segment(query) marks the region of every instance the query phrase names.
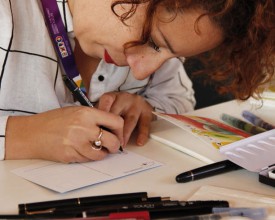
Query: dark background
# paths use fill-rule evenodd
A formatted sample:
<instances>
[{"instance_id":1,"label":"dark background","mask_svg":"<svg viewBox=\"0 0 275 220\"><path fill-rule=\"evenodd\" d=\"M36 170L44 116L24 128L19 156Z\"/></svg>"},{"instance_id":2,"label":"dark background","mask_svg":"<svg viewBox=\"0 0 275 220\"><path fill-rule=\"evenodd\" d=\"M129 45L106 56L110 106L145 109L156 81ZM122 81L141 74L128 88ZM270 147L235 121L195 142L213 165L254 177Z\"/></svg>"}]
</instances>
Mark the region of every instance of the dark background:
<instances>
[{"instance_id":1,"label":"dark background","mask_svg":"<svg viewBox=\"0 0 275 220\"><path fill-rule=\"evenodd\" d=\"M206 84L204 79L200 76L198 77L193 73L204 68L200 61L196 58L190 58L184 62L184 66L187 73L193 83L193 87L195 91L196 104L195 109L197 109L209 106L227 101L234 99L233 95L229 94L222 95L217 92L214 86L210 84Z\"/></svg>"}]
</instances>

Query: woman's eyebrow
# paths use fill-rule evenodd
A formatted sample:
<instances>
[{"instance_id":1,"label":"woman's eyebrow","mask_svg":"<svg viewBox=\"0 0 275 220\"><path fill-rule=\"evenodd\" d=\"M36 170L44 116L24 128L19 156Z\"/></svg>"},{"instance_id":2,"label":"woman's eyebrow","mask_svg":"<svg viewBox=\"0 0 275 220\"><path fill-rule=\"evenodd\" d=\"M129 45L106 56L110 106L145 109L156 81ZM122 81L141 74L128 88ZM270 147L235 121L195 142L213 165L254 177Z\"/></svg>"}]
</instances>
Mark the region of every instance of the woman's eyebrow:
<instances>
[{"instance_id":1,"label":"woman's eyebrow","mask_svg":"<svg viewBox=\"0 0 275 220\"><path fill-rule=\"evenodd\" d=\"M160 34L168 48L173 54L176 54L176 51L175 50L172 46L168 40L162 32L162 31L159 30Z\"/></svg>"}]
</instances>

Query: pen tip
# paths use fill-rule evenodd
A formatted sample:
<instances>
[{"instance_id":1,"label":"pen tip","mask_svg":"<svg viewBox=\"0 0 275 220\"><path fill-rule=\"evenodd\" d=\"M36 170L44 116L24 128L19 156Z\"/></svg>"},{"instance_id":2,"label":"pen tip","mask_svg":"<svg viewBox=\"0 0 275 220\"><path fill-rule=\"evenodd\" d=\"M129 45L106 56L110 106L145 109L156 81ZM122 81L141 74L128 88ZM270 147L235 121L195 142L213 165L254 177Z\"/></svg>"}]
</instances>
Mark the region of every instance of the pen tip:
<instances>
[{"instance_id":1,"label":"pen tip","mask_svg":"<svg viewBox=\"0 0 275 220\"><path fill-rule=\"evenodd\" d=\"M124 151L121 145L119 148L120 153L121 152L123 152Z\"/></svg>"}]
</instances>

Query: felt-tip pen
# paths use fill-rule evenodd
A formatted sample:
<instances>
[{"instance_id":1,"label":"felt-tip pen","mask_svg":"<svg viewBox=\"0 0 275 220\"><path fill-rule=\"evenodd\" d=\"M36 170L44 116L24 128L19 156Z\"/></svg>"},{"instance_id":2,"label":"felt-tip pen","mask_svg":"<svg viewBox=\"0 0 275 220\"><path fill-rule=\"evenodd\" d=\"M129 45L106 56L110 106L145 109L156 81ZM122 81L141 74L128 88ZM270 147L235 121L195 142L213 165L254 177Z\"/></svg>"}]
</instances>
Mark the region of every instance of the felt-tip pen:
<instances>
[{"instance_id":1,"label":"felt-tip pen","mask_svg":"<svg viewBox=\"0 0 275 220\"><path fill-rule=\"evenodd\" d=\"M176 181L179 183L184 183L200 179L205 178L219 174L243 168L234 163L228 160L223 160L225 161L221 161L204 166L188 171L182 173L176 176Z\"/></svg>"},{"instance_id":2,"label":"felt-tip pen","mask_svg":"<svg viewBox=\"0 0 275 220\"><path fill-rule=\"evenodd\" d=\"M80 102L81 105L85 106L94 107L93 105L87 97L77 85L75 82L66 75L63 75L63 80L68 89L70 90L73 95L73 96L76 100ZM120 146L119 151L123 152L123 150L122 146ZM102 129L109 131L110 130L102 126Z\"/></svg>"},{"instance_id":3,"label":"felt-tip pen","mask_svg":"<svg viewBox=\"0 0 275 220\"><path fill-rule=\"evenodd\" d=\"M80 207L90 205L88 206L99 205L106 205L116 203L137 202L141 202L151 200L148 197L147 192L135 192L133 193L129 193L115 194L96 196L84 197L67 199L36 202L32 203L20 204L18 205L19 213L21 214L36 213L43 212L46 210L55 210L59 208L68 208Z\"/></svg>"},{"instance_id":4,"label":"felt-tip pen","mask_svg":"<svg viewBox=\"0 0 275 220\"><path fill-rule=\"evenodd\" d=\"M80 102L80 104L84 106L88 106L93 107L93 105L90 101L86 96L76 84L75 82L66 75L63 75L63 80L68 89L70 90L76 100Z\"/></svg>"},{"instance_id":5,"label":"felt-tip pen","mask_svg":"<svg viewBox=\"0 0 275 220\"><path fill-rule=\"evenodd\" d=\"M229 203L224 200L208 200L204 201L173 201L151 202L143 202L131 203L119 204L105 205L81 207L71 208L66 208L54 210L51 212L32 212L31 216L46 217L58 216L59 217L74 218L104 216L108 215L111 213L136 212L141 211L147 211L151 214L149 215L154 217L159 216L177 216L184 215L184 216L198 213L199 214L205 214L210 213L214 207L229 207Z\"/></svg>"},{"instance_id":6,"label":"felt-tip pen","mask_svg":"<svg viewBox=\"0 0 275 220\"><path fill-rule=\"evenodd\" d=\"M211 201L190 201L186 202L176 201L168 201L153 203L144 202L146 203L140 203L126 204L117 206L117 205L112 206L92 207L84 211L80 211L69 210L64 213L66 216L77 217L84 217L84 216L88 217L103 216L107 215L111 213L134 212L141 211L149 211L151 219L158 217L166 217L185 216L197 214L208 214L212 213L212 209L215 207L229 207L229 202L222 200L215 201L209 200ZM56 213L60 216L63 213Z\"/></svg>"},{"instance_id":7,"label":"felt-tip pen","mask_svg":"<svg viewBox=\"0 0 275 220\"><path fill-rule=\"evenodd\" d=\"M221 119L225 122L232 126L242 130L252 135L258 134L266 131L266 130L258 126L255 126L251 124L237 118L224 113L221 115Z\"/></svg>"},{"instance_id":8,"label":"felt-tip pen","mask_svg":"<svg viewBox=\"0 0 275 220\"><path fill-rule=\"evenodd\" d=\"M161 208L164 209L177 208L175 207L189 209L205 207L228 207L229 205L227 201L221 200L217 200L195 201L176 201L178 200L173 201L169 200L170 201L144 202L134 202L122 203L107 205L91 206L71 208L59 209L55 212L53 212L53 214L58 213L66 213L66 214L70 213L74 214L81 213L84 211L90 215L98 215L107 214L113 212L137 211L142 210L153 210Z\"/></svg>"},{"instance_id":9,"label":"felt-tip pen","mask_svg":"<svg viewBox=\"0 0 275 220\"><path fill-rule=\"evenodd\" d=\"M267 215L267 213L266 209L262 208L213 208L213 212L212 214L194 215L184 217L174 218L170 218L166 220L218 220L223 219L229 217L242 217L248 218L252 220L261 220L266 219ZM219 211L219 210L223 210L224 211Z\"/></svg>"},{"instance_id":10,"label":"felt-tip pen","mask_svg":"<svg viewBox=\"0 0 275 220\"><path fill-rule=\"evenodd\" d=\"M275 126L265 121L251 112L250 112L246 110L245 109L242 113L242 116L247 120L256 126L258 126L264 129L269 130L275 129Z\"/></svg>"}]
</instances>

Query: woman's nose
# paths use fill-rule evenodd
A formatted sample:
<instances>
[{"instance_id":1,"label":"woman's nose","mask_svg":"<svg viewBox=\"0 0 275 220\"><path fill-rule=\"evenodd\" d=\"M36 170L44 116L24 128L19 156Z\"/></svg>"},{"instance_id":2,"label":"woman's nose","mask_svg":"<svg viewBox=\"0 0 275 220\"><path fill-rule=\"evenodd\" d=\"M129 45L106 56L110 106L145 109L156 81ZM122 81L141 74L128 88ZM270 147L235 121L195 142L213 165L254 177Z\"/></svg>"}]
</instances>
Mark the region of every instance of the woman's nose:
<instances>
[{"instance_id":1,"label":"woman's nose","mask_svg":"<svg viewBox=\"0 0 275 220\"><path fill-rule=\"evenodd\" d=\"M126 56L127 62L131 69L136 79L141 80L146 78L152 74L159 68L160 68L163 63L171 57L170 57L166 55L166 56L160 52L154 51L152 48L143 46L138 48L136 47L127 49L126 52Z\"/></svg>"}]
</instances>

